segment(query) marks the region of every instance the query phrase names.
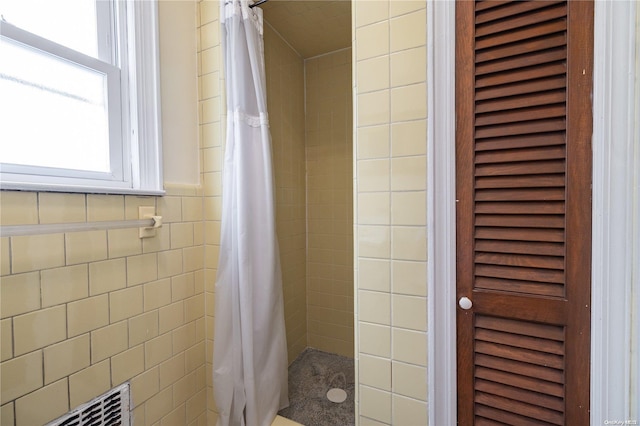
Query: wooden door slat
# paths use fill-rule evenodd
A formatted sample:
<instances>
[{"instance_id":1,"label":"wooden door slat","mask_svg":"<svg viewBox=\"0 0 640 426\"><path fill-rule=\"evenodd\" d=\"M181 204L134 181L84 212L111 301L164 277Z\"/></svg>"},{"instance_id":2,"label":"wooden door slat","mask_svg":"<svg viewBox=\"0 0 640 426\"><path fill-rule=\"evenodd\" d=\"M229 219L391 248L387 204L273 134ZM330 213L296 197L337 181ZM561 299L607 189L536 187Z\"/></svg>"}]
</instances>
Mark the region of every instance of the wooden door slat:
<instances>
[{"instance_id":1,"label":"wooden door slat","mask_svg":"<svg viewBox=\"0 0 640 426\"><path fill-rule=\"evenodd\" d=\"M508 111L500 111L477 114L475 124L476 128L482 126L489 126L501 124L520 122L524 122L562 117L566 116L566 109L564 104L554 104L550 105L546 105L526 108L522 108Z\"/></svg>"},{"instance_id":2,"label":"wooden door slat","mask_svg":"<svg viewBox=\"0 0 640 426\"><path fill-rule=\"evenodd\" d=\"M566 65L562 62L554 62L554 63L538 65L508 72L490 74L476 77L475 82L475 87L479 89L484 88L504 85L512 83L551 77L564 76L566 72Z\"/></svg>"},{"instance_id":3,"label":"wooden door slat","mask_svg":"<svg viewBox=\"0 0 640 426\"><path fill-rule=\"evenodd\" d=\"M560 202L519 202L515 203L507 202L478 202L476 205L476 212L482 214L553 214L555 215L564 213L564 203Z\"/></svg>"},{"instance_id":4,"label":"wooden door slat","mask_svg":"<svg viewBox=\"0 0 640 426\"><path fill-rule=\"evenodd\" d=\"M527 336L538 337L544 339L549 339L561 342L565 340L564 328L560 326L544 324L540 323L536 324L492 316L483 315L476 318L475 327L489 329Z\"/></svg>"},{"instance_id":5,"label":"wooden door slat","mask_svg":"<svg viewBox=\"0 0 640 426\"><path fill-rule=\"evenodd\" d=\"M563 174L545 174L543 175L489 176L478 176L476 179L476 189L491 188L513 188L554 187L561 187L565 183Z\"/></svg>"},{"instance_id":6,"label":"wooden door slat","mask_svg":"<svg viewBox=\"0 0 640 426\"><path fill-rule=\"evenodd\" d=\"M491 60L490 62L479 62L476 66L476 75L480 76L498 73L518 69L524 67L539 66L543 64L555 63L566 60L566 49L563 41L558 43L560 48L552 49L548 49L534 54L522 55L518 54L519 50L517 46L508 49L504 49L499 53L503 55ZM496 51L496 56L499 54Z\"/></svg>"},{"instance_id":7,"label":"wooden door slat","mask_svg":"<svg viewBox=\"0 0 640 426\"><path fill-rule=\"evenodd\" d=\"M556 174L565 172L565 165L563 160L548 160L546 161L539 161L492 164L480 164L476 166L475 176L479 177L483 176L516 175Z\"/></svg>"},{"instance_id":8,"label":"wooden door slat","mask_svg":"<svg viewBox=\"0 0 640 426\"><path fill-rule=\"evenodd\" d=\"M475 61L477 67L488 67L494 63L502 63L506 60L523 59L527 61L521 65L527 67L566 60L566 36L562 33L557 33L534 39L524 40L517 43L498 46L476 52ZM504 70L514 70L514 67L505 67ZM476 74L485 74L488 72L484 71Z\"/></svg>"},{"instance_id":9,"label":"wooden door slat","mask_svg":"<svg viewBox=\"0 0 640 426\"><path fill-rule=\"evenodd\" d=\"M530 241L551 242L560 243L564 242L564 229L546 228L517 228L495 227L476 227L475 238L485 240L498 240L521 241Z\"/></svg>"},{"instance_id":10,"label":"wooden door slat","mask_svg":"<svg viewBox=\"0 0 640 426\"><path fill-rule=\"evenodd\" d=\"M546 133L560 131L564 131L566 127L566 121L562 118L558 118L554 119L551 119L518 123L513 123L506 125L487 127L482 127L474 130L477 139L491 138L520 135L529 135L537 133Z\"/></svg>"},{"instance_id":11,"label":"wooden door slat","mask_svg":"<svg viewBox=\"0 0 640 426\"><path fill-rule=\"evenodd\" d=\"M560 243L540 242L527 242L513 241L491 240L479 240L475 239L475 250L483 252L510 253L529 254L533 254L555 256L564 256L564 244Z\"/></svg>"},{"instance_id":12,"label":"wooden door slat","mask_svg":"<svg viewBox=\"0 0 640 426\"><path fill-rule=\"evenodd\" d=\"M516 189L510 188L501 188L499 189L477 189L475 199L477 201L560 201L564 200L565 196L564 188L520 188Z\"/></svg>"},{"instance_id":13,"label":"wooden door slat","mask_svg":"<svg viewBox=\"0 0 640 426\"><path fill-rule=\"evenodd\" d=\"M563 397L564 391L563 386L556 383L542 381L531 378L489 369L482 367L477 367L476 377L490 381L507 385L527 390L535 391L541 393L552 396Z\"/></svg>"},{"instance_id":14,"label":"wooden door slat","mask_svg":"<svg viewBox=\"0 0 640 426\"><path fill-rule=\"evenodd\" d=\"M484 9L479 9L476 4L476 19L475 21L476 25L495 20L507 18L517 15L523 14L558 3L553 1L545 2L529 2L515 1L506 6L498 8L494 8L489 11L483 12Z\"/></svg>"},{"instance_id":15,"label":"wooden door slat","mask_svg":"<svg viewBox=\"0 0 640 426\"><path fill-rule=\"evenodd\" d=\"M475 100L479 101L504 97L516 96L559 89L565 89L566 85L566 80L565 76L561 74L545 78L527 81L518 81L506 84L495 86L490 86L476 90L475 95Z\"/></svg>"},{"instance_id":16,"label":"wooden door slat","mask_svg":"<svg viewBox=\"0 0 640 426\"><path fill-rule=\"evenodd\" d=\"M476 263L495 265L516 266L534 268L538 268L560 270L564 270L564 258L560 257L548 256L522 255L518 254L501 254L481 252L476 252Z\"/></svg>"},{"instance_id":17,"label":"wooden door slat","mask_svg":"<svg viewBox=\"0 0 640 426\"><path fill-rule=\"evenodd\" d=\"M476 402L485 405L505 411L535 419L544 421L556 425L563 425L564 422L562 413L525 403L493 395L487 394L479 391L476 395Z\"/></svg>"},{"instance_id":18,"label":"wooden door slat","mask_svg":"<svg viewBox=\"0 0 640 426\"><path fill-rule=\"evenodd\" d=\"M537 268L529 268L505 266L494 265L476 264L475 273L476 276L491 277L507 279L524 280L534 281L544 283L564 284L565 280L563 271L559 271Z\"/></svg>"},{"instance_id":19,"label":"wooden door slat","mask_svg":"<svg viewBox=\"0 0 640 426\"><path fill-rule=\"evenodd\" d=\"M519 32L502 35L498 37L492 37L476 42L476 64L519 55L529 54L565 46L567 42L564 32L564 21L548 23L543 36L537 30L533 31L526 29Z\"/></svg>"},{"instance_id":20,"label":"wooden door slat","mask_svg":"<svg viewBox=\"0 0 640 426\"><path fill-rule=\"evenodd\" d=\"M519 29L485 37L476 39L475 47L476 51L497 46L513 43L524 40L541 37L552 34L566 31L566 20L562 19L542 23L538 25L526 27Z\"/></svg>"},{"instance_id":21,"label":"wooden door slat","mask_svg":"<svg viewBox=\"0 0 640 426\"><path fill-rule=\"evenodd\" d=\"M564 383L564 372L561 370L551 369L546 367L524 362L506 359L480 353L476 353L475 361L476 365L520 375L562 384Z\"/></svg>"},{"instance_id":22,"label":"wooden door slat","mask_svg":"<svg viewBox=\"0 0 640 426\"><path fill-rule=\"evenodd\" d=\"M480 152L494 150L519 149L549 146L565 146L565 139L564 134L557 132L556 133L536 134L517 136L519 137L503 137L499 138L478 140L475 147L476 157Z\"/></svg>"},{"instance_id":23,"label":"wooden door slat","mask_svg":"<svg viewBox=\"0 0 640 426\"><path fill-rule=\"evenodd\" d=\"M565 290L564 285L560 284L544 283L507 279L480 277L475 277L475 287L481 289L512 293L517 294L535 295L561 298L565 296Z\"/></svg>"},{"instance_id":24,"label":"wooden door slat","mask_svg":"<svg viewBox=\"0 0 640 426\"><path fill-rule=\"evenodd\" d=\"M538 228L564 228L564 216L560 215L496 215L478 214L475 218L475 225L483 227L515 227Z\"/></svg>"},{"instance_id":25,"label":"wooden door slat","mask_svg":"<svg viewBox=\"0 0 640 426\"><path fill-rule=\"evenodd\" d=\"M560 398L529 391L518 388L498 384L488 381L480 379L476 381L475 386L476 390L497 395L502 396L519 401L527 402L554 410L560 412L564 412L564 401Z\"/></svg>"},{"instance_id":26,"label":"wooden door slat","mask_svg":"<svg viewBox=\"0 0 640 426\"><path fill-rule=\"evenodd\" d=\"M531 22L542 22L552 20L566 16L566 5L561 2L556 4L555 7L550 7L510 19L503 19L486 24L477 25L476 30L476 36L480 37L509 30L531 25Z\"/></svg>"},{"instance_id":27,"label":"wooden door slat","mask_svg":"<svg viewBox=\"0 0 640 426\"><path fill-rule=\"evenodd\" d=\"M498 98L476 103L476 113L481 113L503 111L514 109L526 108L536 106L551 105L566 102L566 94L564 90L556 90L524 95Z\"/></svg>"},{"instance_id":28,"label":"wooden door slat","mask_svg":"<svg viewBox=\"0 0 640 426\"><path fill-rule=\"evenodd\" d=\"M485 342L483 341L476 342L475 352L495 356L501 358L519 361L555 369L560 371L564 369L564 357L559 355L551 354L533 350L521 348L517 348L510 346Z\"/></svg>"},{"instance_id":29,"label":"wooden door slat","mask_svg":"<svg viewBox=\"0 0 640 426\"><path fill-rule=\"evenodd\" d=\"M503 424L523 426L549 426L549 423L503 411L495 408L479 404L475 404L475 418L482 417L482 418L486 417L493 421L499 422Z\"/></svg>"}]
</instances>

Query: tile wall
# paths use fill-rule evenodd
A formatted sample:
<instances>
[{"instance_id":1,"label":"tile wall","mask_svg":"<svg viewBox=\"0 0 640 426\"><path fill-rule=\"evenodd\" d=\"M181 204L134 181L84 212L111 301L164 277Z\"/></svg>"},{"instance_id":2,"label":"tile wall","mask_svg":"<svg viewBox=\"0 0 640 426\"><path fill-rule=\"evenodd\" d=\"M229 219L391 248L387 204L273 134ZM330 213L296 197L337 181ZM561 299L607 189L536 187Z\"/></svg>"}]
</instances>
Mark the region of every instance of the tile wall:
<instances>
[{"instance_id":1,"label":"tile wall","mask_svg":"<svg viewBox=\"0 0 640 426\"><path fill-rule=\"evenodd\" d=\"M426 219L426 104L426 3L417 1L354 1L354 87L356 95L355 118L355 215L354 222L357 305L356 320L356 349L358 386L357 413L360 425L399 424L427 424L427 305L426 262L427 258Z\"/></svg>"},{"instance_id":2,"label":"tile wall","mask_svg":"<svg viewBox=\"0 0 640 426\"><path fill-rule=\"evenodd\" d=\"M276 229L279 245L282 273L288 353L289 362L293 361L307 345L306 232L305 155L304 98L304 62L297 52L290 47L266 22L264 26L265 62L267 85L267 97L272 143L272 156L276 190Z\"/></svg>"},{"instance_id":3,"label":"tile wall","mask_svg":"<svg viewBox=\"0 0 640 426\"><path fill-rule=\"evenodd\" d=\"M1 351L1 383L2 425L31 426L45 423L130 379L135 425L152 425L160 421L188 425L206 425L203 266L203 207L198 187L172 187L163 198L131 196L2 191L0 195L2 225L84 222L138 219L138 206L153 206L164 219L164 225L153 238L139 240L137 228L9 237L2 238L2 275L0 283Z\"/></svg>"},{"instance_id":4,"label":"tile wall","mask_svg":"<svg viewBox=\"0 0 640 426\"><path fill-rule=\"evenodd\" d=\"M306 98L307 223L307 241L308 331L309 346L325 351L353 357L353 189L353 150L351 73L351 49L348 48L305 60Z\"/></svg>"}]
</instances>

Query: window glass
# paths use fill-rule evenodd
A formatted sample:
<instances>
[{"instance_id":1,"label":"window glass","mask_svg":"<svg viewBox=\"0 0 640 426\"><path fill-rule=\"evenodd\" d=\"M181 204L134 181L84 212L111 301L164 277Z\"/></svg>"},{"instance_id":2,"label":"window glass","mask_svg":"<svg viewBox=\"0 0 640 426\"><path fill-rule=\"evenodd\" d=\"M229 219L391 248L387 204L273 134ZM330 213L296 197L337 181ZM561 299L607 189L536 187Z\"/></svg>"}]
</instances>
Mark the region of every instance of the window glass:
<instances>
[{"instance_id":1,"label":"window glass","mask_svg":"<svg viewBox=\"0 0 640 426\"><path fill-rule=\"evenodd\" d=\"M0 55L3 59L0 63L0 116L2 120L2 137L0 141L0 160L4 163L105 172L110 172L108 114L106 100L106 76L101 73L4 38L0 44Z\"/></svg>"},{"instance_id":2,"label":"window glass","mask_svg":"<svg viewBox=\"0 0 640 426\"><path fill-rule=\"evenodd\" d=\"M98 26L96 10L96 2L88 0L1 0L0 5L0 13L5 21L15 26L93 57L98 57Z\"/></svg>"}]
</instances>

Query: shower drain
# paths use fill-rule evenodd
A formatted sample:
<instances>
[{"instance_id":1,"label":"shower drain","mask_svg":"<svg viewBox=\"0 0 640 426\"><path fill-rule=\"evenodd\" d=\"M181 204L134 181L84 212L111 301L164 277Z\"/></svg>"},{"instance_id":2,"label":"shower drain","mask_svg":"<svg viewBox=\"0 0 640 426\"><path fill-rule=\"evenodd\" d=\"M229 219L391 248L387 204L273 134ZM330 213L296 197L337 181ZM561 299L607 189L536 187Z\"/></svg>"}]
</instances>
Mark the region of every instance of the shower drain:
<instances>
[{"instance_id":1,"label":"shower drain","mask_svg":"<svg viewBox=\"0 0 640 426\"><path fill-rule=\"evenodd\" d=\"M341 403L345 401L347 397L347 393L343 389L337 388L331 388L327 393L327 398L332 402L337 403Z\"/></svg>"}]
</instances>

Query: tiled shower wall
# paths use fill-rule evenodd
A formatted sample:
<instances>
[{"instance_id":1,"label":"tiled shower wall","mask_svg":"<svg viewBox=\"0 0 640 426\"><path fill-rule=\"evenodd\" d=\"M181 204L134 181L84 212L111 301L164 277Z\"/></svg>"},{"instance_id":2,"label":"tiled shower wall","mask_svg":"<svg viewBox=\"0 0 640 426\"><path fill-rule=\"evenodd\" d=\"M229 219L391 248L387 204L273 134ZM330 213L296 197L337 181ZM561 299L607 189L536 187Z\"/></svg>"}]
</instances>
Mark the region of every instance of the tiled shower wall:
<instances>
[{"instance_id":1,"label":"tiled shower wall","mask_svg":"<svg viewBox=\"0 0 640 426\"><path fill-rule=\"evenodd\" d=\"M266 22L264 26L265 61L267 84L267 97L272 145L272 154L276 193L276 222L282 271L286 331L289 364L293 361L307 345L306 234L305 160L304 105L304 65L302 59Z\"/></svg>"},{"instance_id":2,"label":"tiled shower wall","mask_svg":"<svg viewBox=\"0 0 640 426\"><path fill-rule=\"evenodd\" d=\"M357 374L359 383L357 412L361 425L378 424L427 424L427 298L426 157L426 3L419 1L382 1L354 1L354 50L356 105L355 121L356 133L356 202L355 217L357 310Z\"/></svg>"},{"instance_id":3,"label":"tiled shower wall","mask_svg":"<svg viewBox=\"0 0 640 426\"><path fill-rule=\"evenodd\" d=\"M306 94L307 232L308 252L307 264L308 306L308 334L309 346L325 351L353 357L353 189L352 99L351 90L351 49L349 48L305 60Z\"/></svg>"}]
</instances>

